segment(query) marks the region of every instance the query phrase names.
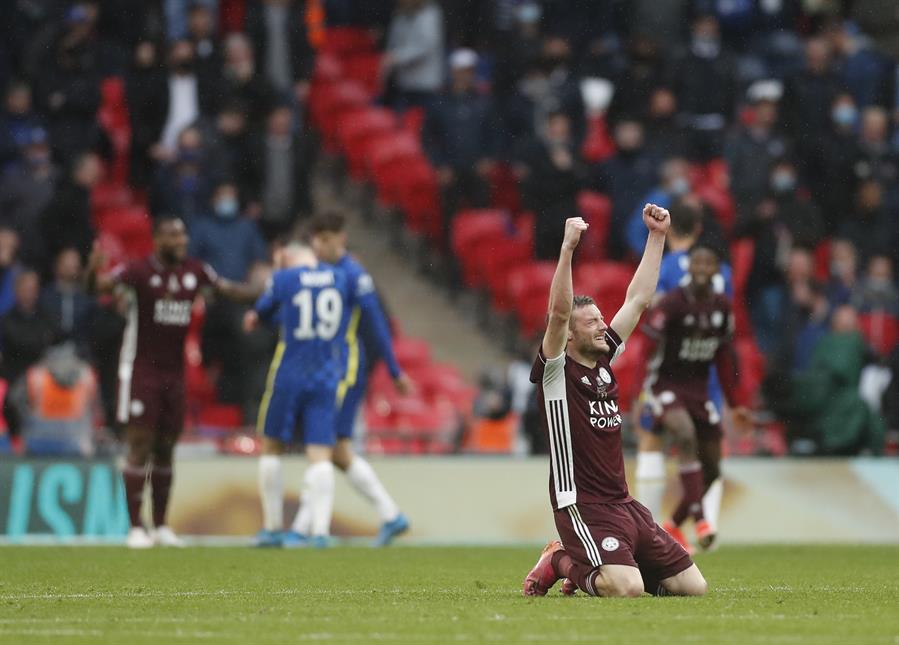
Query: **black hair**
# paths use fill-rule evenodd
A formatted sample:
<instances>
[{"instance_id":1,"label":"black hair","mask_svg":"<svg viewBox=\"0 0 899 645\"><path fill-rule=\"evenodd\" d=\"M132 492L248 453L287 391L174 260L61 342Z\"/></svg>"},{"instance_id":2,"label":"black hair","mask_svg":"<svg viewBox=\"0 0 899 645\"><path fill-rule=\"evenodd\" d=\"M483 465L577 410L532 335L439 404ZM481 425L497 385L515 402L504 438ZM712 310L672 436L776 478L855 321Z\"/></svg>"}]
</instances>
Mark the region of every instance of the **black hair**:
<instances>
[{"instance_id":1,"label":"black hair","mask_svg":"<svg viewBox=\"0 0 899 645\"><path fill-rule=\"evenodd\" d=\"M341 213L334 211L327 211L314 216L310 221L308 225L307 230L310 235L315 235L321 233L340 233L344 231L346 227L346 219Z\"/></svg>"},{"instance_id":2,"label":"black hair","mask_svg":"<svg viewBox=\"0 0 899 645\"><path fill-rule=\"evenodd\" d=\"M153 224L152 231L154 235L158 234L161 228L166 224L178 221L183 223L183 219L179 215L168 213L162 214L153 219Z\"/></svg>"},{"instance_id":3,"label":"black hair","mask_svg":"<svg viewBox=\"0 0 899 645\"><path fill-rule=\"evenodd\" d=\"M708 241L699 240L691 246L688 252L688 256L692 256L695 251L704 250L713 254L718 262L720 263L722 259L719 250L707 242Z\"/></svg>"},{"instance_id":4,"label":"black hair","mask_svg":"<svg viewBox=\"0 0 899 645\"><path fill-rule=\"evenodd\" d=\"M682 201L678 201L670 208L671 228L672 232L679 236L685 237L694 234L702 219L702 213L700 209L685 203Z\"/></svg>"},{"instance_id":5,"label":"black hair","mask_svg":"<svg viewBox=\"0 0 899 645\"><path fill-rule=\"evenodd\" d=\"M572 308L573 310L592 305L596 304L594 299L592 297L585 295L575 295L573 299L573 304Z\"/></svg>"}]
</instances>

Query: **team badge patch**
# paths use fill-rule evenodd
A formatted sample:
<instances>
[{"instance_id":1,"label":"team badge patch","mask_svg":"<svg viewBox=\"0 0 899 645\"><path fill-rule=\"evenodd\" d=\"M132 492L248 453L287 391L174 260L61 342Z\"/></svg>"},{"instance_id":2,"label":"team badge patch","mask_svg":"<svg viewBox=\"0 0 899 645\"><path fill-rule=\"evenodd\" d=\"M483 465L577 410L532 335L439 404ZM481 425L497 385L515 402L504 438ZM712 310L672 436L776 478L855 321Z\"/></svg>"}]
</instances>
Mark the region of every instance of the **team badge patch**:
<instances>
[{"instance_id":1,"label":"team badge patch","mask_svg":"<svg viewBox=\"0 0 899 645\"><path fill-rule=\"evenodd\" d=\"M612 380L610 373L603 366L599 370L599 378L606 384L611 384Z\"/></svg>"},{"instance_id":2,"label":"team badge patch","mask_svg":"<svg viewBox=\"0 0 899 645\"><path fill-rule=\"evenodd\" d=\"M601 545L602 549L609 552L616 551L619 547L619 542L616 538L612 537L607 537L602 540Z\"/></svg>"},{"instance_id":3,"label":"team badge patch","mask_svg":"<svg viewBox=\"0 0 899 645\"><path fill-rule=\"evenodd\" d=\"M723 313L719 311L714 311L711 316L711 323L713 327L722 327L724 323L724 317Z\"/></svg>"},{"instance_id":4,"label":"team badge patch","mask_svg":"<svg viewBox=\"0 0 899 645\"><path fill-rule=\"evenodd\" d=\"M196 288L197 284L197 279L194 274L189 272L183 276L183 283L186 290L192 290Z\"/></svg>"},{"instance_id":5,"label":"team badge patch","mask_svg":"<svg viewBox=\"0 0 899 645\"><path fill-rule=\"evenodd\" d=\"M143 402L135 399L130 402L130 414L135 417L138 417L142 415L145 409Z\"/></svg>"}]
</instances>

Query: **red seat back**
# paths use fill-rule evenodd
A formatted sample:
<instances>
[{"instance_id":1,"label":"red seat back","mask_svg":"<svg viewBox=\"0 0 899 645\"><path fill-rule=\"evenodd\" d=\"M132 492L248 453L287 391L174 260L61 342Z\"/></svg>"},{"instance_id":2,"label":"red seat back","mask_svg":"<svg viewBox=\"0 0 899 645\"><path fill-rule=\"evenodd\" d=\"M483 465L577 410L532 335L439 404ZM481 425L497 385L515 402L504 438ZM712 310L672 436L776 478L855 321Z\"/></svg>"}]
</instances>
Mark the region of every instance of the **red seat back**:
<instances>
[{"instance_id":1,"label":"red seat back","mask_svg":"<svg viewBox=\"0 0 899 645\"><path fill-rule=\"evenodd\" d=\"M859 326L862 334L874 350L882 356L888 356L896 346L899 341L899 319L884 312L878 311L859 315Z\"/></svg>"},{"instance_id":2,"label":"red seat back","mask_svg":"<svg viewBox=\"0 0 899 645\"><path fill-rule=\"evenodd\" d=\"M574 276L575 294L584 294L592 296L596 301L598 306L609 315L618 310L624 301L626 292L634 273L633 269L629 264L609 261L582 263L575 269Z\"/></svg>"},{"instance_id":3,"label":"red seat back","mask_svg":"<svg viewBox=\"0 0 899 645\"><path fill-rule=\"evenodd\" d=\"M582 216L590 226L584 235L582 242L579 246L579 255L581 260L601 260L607 256L607 243L612 211L612 203L606 195L590 191L582 191L578 196L578 208Z\"/></svg>"}]
</instances>

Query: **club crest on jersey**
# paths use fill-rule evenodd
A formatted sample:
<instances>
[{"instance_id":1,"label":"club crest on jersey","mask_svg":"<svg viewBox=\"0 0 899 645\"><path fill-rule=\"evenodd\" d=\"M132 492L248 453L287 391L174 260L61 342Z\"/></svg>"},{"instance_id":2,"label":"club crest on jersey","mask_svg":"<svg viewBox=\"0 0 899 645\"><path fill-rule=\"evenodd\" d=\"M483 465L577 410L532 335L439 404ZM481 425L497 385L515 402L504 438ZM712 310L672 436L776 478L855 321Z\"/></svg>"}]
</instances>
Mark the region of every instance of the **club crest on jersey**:
<instances>
[{"instance_id":1,"label":"club crest on jersey","mask_svg":"<svg viewBox=\"0 0 899 645\"><path fill-rule=\"evenodd\" d=\"M614 551L618 549L620 545L618 539L611 537L605 537L601 543L601 547L606 551L610 552Z\"/></svg>"},{"instance_id":2,"label":"club crest on jersey","mask_svg":"<svg viewBox=\"0 0 899 645\"><path fill-rule=\"evenodd\" d=\"M154 274L150 279L149 283L151 287L156 288L160 287L162 283L162 278L158 275Z\"/></svg>"},{"instance_id":3,"label":"club crest on jersey","mask_svg":"<svg viewBox=\"0 0 899 645\"><path fill-rule=\"evenodd\" d=\"M714 311L711 316L711 323L713 327L722 327L724 322L724 317L723 313L719 311Z\"/></svg>"},{"instance_id":4,"label":"club crest on jersey","mask_svg":"<svg viewBox=\"0 0 899 645\"><path fill-rule=\"evenodd\" d=\"M599 367L599 375L597 380L599 386L599 382L600 378L603 384L604 382L606 385L611 384L612 380L610 373L603 367Z\"/></svg>"},{"instance_id":5,"label":"club crest on jersey","mask_svg":"<svg viewBox=\"0 0 899 645\"><path fill-rule=\"evenodd\" d=\"M186 290L194 290L197 286L197 280L196 276L192 273L188 272L183 277L183 284Z\"/></svg>"}]
</instances>

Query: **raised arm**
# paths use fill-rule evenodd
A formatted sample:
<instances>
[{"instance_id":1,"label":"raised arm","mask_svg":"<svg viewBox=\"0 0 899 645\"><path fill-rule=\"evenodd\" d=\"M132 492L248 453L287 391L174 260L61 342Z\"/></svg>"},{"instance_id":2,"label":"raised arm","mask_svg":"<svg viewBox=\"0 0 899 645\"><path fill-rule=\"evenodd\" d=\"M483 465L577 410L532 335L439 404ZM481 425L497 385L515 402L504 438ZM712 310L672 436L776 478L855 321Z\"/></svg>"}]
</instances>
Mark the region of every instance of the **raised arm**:
<instances>
[{"instance_id":1,"label":"raised arm","mask_svg":"<svg viewBox=\"0 0 899 645\"><path fill-rule=\"evenodd\" d=\"M213 289L216 294L236 302L247 303L255 302L259 298L261 294L259 289L251 284L235 282L220 277L213 283Z\"/></svg>"},{"instance_id":2,"label":"raised arm","mask_svg":"<svg viewBox=\"0 0 899 645\"><path fill-rule=\"evenodd\" d=\"M113 291L119 283L119 272L114 272L101 274L100 271L106 264L107 258L101 249L99 244L95 242L94 244L85 269L84 280L86 291L90 294L104 294Z\"/></svg>"},{"instance_id":3,"label":"raised arm","mask_svg":"<svg viewBox=\"0 0 899 645\"><path fill-rule=\"evenodd\" d=\"M566 219L564 238L557 267L551 285L547 328L542 343L542 350L545 358L550 359L560 356L564 351L567 344L569 331L569 321L572 311L574 294L571 264L573 255L582 234L588 228L588 224L580 217Z\"/></svg>"},{"instance_id":4,"label":"raised arm","mask_svg":"<svg viewBox=\"0 0 899 645\"><path fill-rule=\"evenodd\" d=\"M652 204L645 204L643 211L643 220L649 231L645 249L640 263L628 288L625 301L612 320L611 326L623 341L627 340L635 328L642 314L652 303L658 280L661 261L665 247L665 239L670 223L670 215L667 210Z\"/></svg>"}]
</instances>

